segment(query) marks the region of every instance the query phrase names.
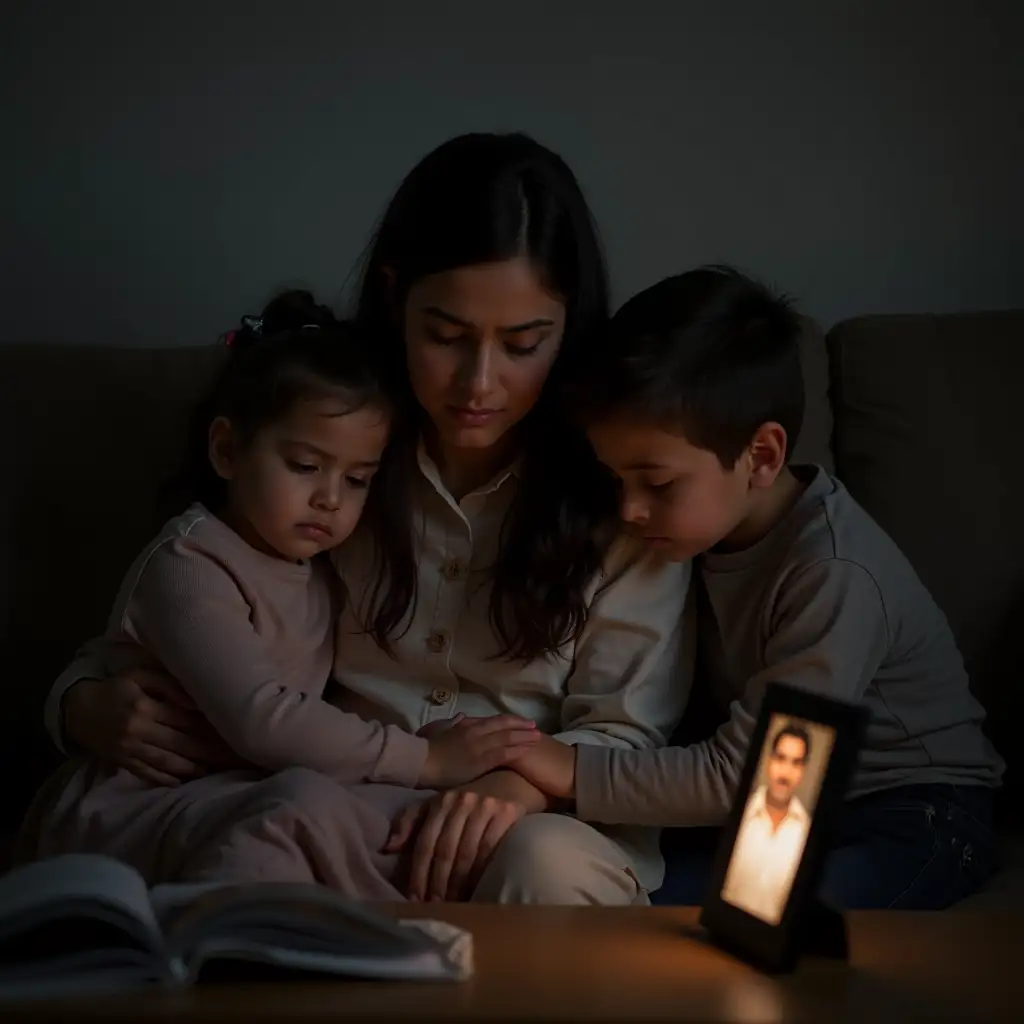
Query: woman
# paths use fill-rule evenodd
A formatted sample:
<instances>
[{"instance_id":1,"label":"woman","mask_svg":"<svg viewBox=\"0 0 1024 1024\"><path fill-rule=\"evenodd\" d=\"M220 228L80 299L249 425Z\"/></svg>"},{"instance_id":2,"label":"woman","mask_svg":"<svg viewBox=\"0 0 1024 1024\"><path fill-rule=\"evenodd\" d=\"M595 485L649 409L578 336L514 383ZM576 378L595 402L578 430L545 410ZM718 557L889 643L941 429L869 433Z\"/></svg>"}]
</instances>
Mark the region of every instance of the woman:
<instances>
[{"instance_id":1,"label":"woman","mask_svg":"<svg viewBox=\"0 0 1024 1024\"><path fill-rule=\"evenodd\" d=\"M562 421L557 388L587 356L587 342L607 317L606 273L591 216L571 170L557 156L524 135L468 135L451 140L424 158L403 182L384 215L366 265L356 315L366 336L377 339L385 372L410 413L390 456L405 463L401 486L371 498L408 511L405 526L384 549L361 530L341 549L336 563L349 594L339 633L335 665L339 707L411 730L441 727L459 711L474 717L508 711L532 719L563 742L643 747L663 745L682 711L688 687L682 634L688 567L659 563L627 537L610 538L606 484L584 442ZM392 880L395 851L404 844L413 854L406 890L413 898L465 898L519 902L637 903L660 884L662 868L655 830L630 828L596 829L550 807L547 796L509 769L426 801L415 833L391 835L384 859L375 859L380 827L365 824L372 807L383 820L422 795L360 786L360 894L378 895L387 888L365 883L367 865ZM51 727L85 750L155 778L205 771L219 754L167 679L134 676L92 681L103 672L83 657L62 676L50 697ZM331 803L330 794L306 779L289 800L311 802L307 823ZM273 842L262 811L253 815L252 843Z\"/></svg>"}]
</instances>

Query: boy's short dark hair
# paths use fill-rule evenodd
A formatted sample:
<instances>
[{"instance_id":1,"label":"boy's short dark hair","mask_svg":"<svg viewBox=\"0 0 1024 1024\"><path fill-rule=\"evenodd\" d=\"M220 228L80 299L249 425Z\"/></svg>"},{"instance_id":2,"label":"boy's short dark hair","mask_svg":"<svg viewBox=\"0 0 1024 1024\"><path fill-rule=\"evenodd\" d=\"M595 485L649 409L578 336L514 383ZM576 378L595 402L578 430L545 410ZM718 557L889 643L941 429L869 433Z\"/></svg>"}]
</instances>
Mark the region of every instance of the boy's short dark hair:
<instances>
[{"instance_id":1,"label":"boy's short dark hair","mask_svg":"<svg viewBox=\"0 0 1024 1024\"><path fill-rule=\"evenodd\" d=\"M680 430L692 444L714 452L725 469L731 469L762 423L776 421L786 430L789 454L801 430L805 400L799 348L801 320L788 301L730 267L709 266L666 279L634 296L615 314L602 338L595 345L594 359L573 388L570 404L584 424L620 415L654 422L671 430Z\"/></svg>"}]
</instances>

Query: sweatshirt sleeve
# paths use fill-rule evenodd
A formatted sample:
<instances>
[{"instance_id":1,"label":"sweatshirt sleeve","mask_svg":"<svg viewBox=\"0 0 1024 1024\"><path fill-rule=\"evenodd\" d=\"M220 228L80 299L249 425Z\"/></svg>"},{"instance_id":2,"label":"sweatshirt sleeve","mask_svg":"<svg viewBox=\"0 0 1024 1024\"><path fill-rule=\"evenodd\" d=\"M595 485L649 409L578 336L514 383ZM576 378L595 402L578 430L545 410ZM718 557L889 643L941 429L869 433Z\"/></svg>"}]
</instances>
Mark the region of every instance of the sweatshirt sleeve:
<instances>
[{"instance_id":1,"label":"sweatshirt sleeve","mask_svg":"<svg viewBox=\"0 0 1024 1024\"><path fill-rule=\"evenodd\" d=\"M781 682L832 698L858 703L875 675L889 646L889 626L879 588L868 571L858 564L834 558L815 563L797 573L782 592L774 610L765 649L765 665L747 684L741 699L731 703L729 719L709 739L684 747L672 747L654 751L629 751L579 747L576 756L576 799L578 816L593 822L671 826L719 825L726 817L733 801L767 682Z\"/></svg>"},{"instance_id":2,"label":"sweatshirt sleeve","mask_svg":"<svg viewBox=\"0 0 1024 1024\"><path fill-rule=\"evenodd\" d=\"M61 674L53 684L47 696L44 707L44 720L46 729L52 741L63 754L69 754L66 738L63 734L61 709L65 695L76 683L89 679L103 679L109 673L104 655L109 643L104 636L90 641L79 649L71 663Z\"/></svg>"},{"instance_id":3,"label":"sweatshirt sleeve","mask_svg":"<svg viewBox=\"0 0 1024 1024\"><path fill-rule=\"evenodd\" d=\"M393 725L386 726L340 710L322 699L325 679L310 679L302 690L282 685L265 642L253 626L251 606L227 566L212 555L180 539L160 544L145 563L125 605L120 628L145 647L184 688L227 744L247 761L273 770L303 766L346 782L370 781L416 786L423 771L428 742Z\"/></svg>"},{"instance_id":4,"label":"sweatshirt sleeve","mask_svg":"<svg viewBox=\"0 0 1024 1024\"><path fill-rule=\"evenodd\" d=\"M692 676L693 644L692 616L686 616L691 564L666 562L641 552L635 544L622 543L609 559L609 569L590 606L586 628L578 643L562 709L562 730L553 737L569 745L643 750L663 746L683 713Z\"/></svg>"}]
</instances>

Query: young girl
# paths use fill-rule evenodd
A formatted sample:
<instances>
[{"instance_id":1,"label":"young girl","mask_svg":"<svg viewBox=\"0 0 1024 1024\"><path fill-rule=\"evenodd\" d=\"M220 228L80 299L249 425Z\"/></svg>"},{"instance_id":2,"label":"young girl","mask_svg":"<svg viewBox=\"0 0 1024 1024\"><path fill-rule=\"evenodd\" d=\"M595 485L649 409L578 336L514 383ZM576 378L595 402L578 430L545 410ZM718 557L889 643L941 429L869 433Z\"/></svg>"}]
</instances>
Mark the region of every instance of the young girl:
<instances>
[{"instance_id":1,"label":"young girl","mask_svg":"<svg viewBox=\"0 0 1024 1024\"><path fill-rule=\"evenodd\" d=\"M342 711L321 699L334 659L334 637L341 586L323 553L345 541L359 521L384 454L392 411L353 332L304 292L285 294L229 335L230 353L209 395L197 411L187 478L194 504L167 523L128 571L97 654L108 671L159 664L175 674L191 701L242 762L273 771L298 767L317 771L341 783L380 782L410 787L444 788L463 783L515 758L537 735L530 722L513 716L481 717L427 738ZM186 783L182 789L151 788L123 770L110 771L91 762L77 767L55 815L42 828L39 853L86 849L111 853L134 864L153 882L176 877L173 860L159 858L149 811L164 804L178 814L183 803L212 805L254 773L232 772ZM379 500L372 512L378 530L388 529L387 503Z\"/></svg>"}]
</instances>

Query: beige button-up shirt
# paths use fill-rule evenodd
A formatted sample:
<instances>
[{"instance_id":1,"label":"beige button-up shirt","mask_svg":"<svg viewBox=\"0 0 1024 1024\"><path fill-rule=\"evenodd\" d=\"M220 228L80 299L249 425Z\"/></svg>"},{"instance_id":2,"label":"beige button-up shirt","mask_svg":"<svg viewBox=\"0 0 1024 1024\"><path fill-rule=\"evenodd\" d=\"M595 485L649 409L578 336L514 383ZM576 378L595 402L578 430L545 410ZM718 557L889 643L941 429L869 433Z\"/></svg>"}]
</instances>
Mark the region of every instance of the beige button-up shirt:
<instances>
[{"instance_id":1,"label":"beige button-up shirt","mask_svg":"<svg viewBox=\"0 0 1024 1024\"><path fill-rule=\"evenodd\" d=\"M350 595L337 639L335 677L341 685L340 707L415 731L425 724L462 712L473 717L511 712L536 721L538 727L566 743L640 749L663 747L682 713L691 683L693 646L690 616L684 616L690 573L689 564L665 563L626 537L617 543L588 589L589 618L578 643L527 664L496 657L502 647L489 622L490 572L498 546L502 522L519 485L515 466L458 502L447 492L432 461L421 448L416 495L420 527L417 545L419 572L418 601L405 634L395 642L393 659L360 630L359 597L368 593L374 577L372 545L357 535L335 552L335 563ZM621 843L633 860L638 878L647 890L660 886L663 869L654 828L620 827L601 829Z\"/></svg>"},{"instance_id":2,"label":"beige button-up shirt","mask_svg":"<svg viewBox=\"0 0 1024 1024\"><path fill-rule=\"evenodd\" d=\"M776 827L766 808L766 786L761 786L750 799L741 824L722 890L722 899L771 924L778 924L781 919L806 842L809 826L809 815L798 798L792 797L786 814Z\"/></svg>"}]
</instances>

